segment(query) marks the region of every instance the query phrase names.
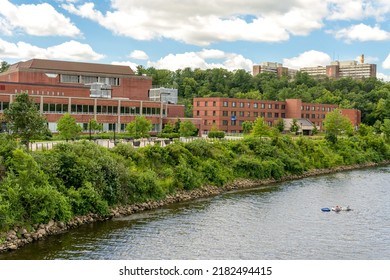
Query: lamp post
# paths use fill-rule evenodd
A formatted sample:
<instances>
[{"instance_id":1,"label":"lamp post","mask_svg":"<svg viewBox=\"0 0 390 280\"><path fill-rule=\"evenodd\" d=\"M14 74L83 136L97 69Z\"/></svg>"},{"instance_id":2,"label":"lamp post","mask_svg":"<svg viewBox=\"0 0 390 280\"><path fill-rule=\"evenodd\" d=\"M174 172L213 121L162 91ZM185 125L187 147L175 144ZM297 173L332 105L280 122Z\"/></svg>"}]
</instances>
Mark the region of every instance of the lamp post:
<instances>
[{"instance_id":1,"label":"lamp post","mask_svg":"<svg viewBox=\"0 0 390 280\"><path fill-rule=\"evenodd\" d=\"M92 140L91 137L91 118L89 121L89 140L91 141Z\"/></svg>"},{"instance_id":2,"label":"lamp post","mask_svg":"<svg viewBox=\"0 0 390 280\"><path fill-rule=\"evenodd\" d=\"M165 95L170 95L169 93L165 92L166 93L162 92L160 94L160 104L161 102L160 106L161 104L160 113L160 133L162 130L162 126L163 110L163 105L162 96Z\"/></svg>"}]
</instances>

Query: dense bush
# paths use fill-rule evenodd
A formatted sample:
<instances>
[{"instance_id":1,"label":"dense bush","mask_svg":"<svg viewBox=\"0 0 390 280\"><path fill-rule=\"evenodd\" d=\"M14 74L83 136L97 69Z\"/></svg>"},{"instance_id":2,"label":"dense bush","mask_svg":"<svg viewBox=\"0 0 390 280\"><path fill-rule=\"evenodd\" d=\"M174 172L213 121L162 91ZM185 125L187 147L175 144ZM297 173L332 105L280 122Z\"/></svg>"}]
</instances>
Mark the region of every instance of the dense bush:
<instances>
[{"instance_id":1,"label":"dense bush","mask_svg":"<svg viewBox=\"0 0 390 280\"><path fill-rule=\"evenodd\" d=\"M225 133L222 131L210 131L208 134L208 138L217 138L221 139L225 137Z\"/></svg>"}]
</instances>

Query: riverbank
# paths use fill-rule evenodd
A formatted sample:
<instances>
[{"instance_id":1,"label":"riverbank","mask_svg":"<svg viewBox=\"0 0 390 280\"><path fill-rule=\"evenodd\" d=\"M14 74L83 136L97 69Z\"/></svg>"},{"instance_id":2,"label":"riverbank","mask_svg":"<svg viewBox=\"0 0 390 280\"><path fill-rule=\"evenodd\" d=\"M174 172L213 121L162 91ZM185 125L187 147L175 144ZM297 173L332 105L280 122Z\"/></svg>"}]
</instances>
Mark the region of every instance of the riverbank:
<instances>
[{"instance_id":1,"label":"riverbank","mask_svg":"<svg viewBox=\"0 0 390 280\"><path fill-rule=\"evenodd\" d=\"M210 186L206 186L196 189L188 191L180 191L161 200L122 206L109 209L110 213L106 216L101 216L96 214L92 214L76 217L67 223L52 221L46 224L39 224L34 225L29 229L21 227L15 227L7 232L0 235L0 240L4 241L0 244L0 252L4 252L17 249L29 243L44 239L51 235L59 234L71 229L76 228L84 224L107 220L114 218L133 214L162 207L166 205L199 199L200 198L211 197L231 191L248 189L256 187L267 187L275 183L294 180L314 176L329 174L344 171L390 164L390 161L385 161L378 164L374 163L357 164L326 169L316 169L305 172L299 175L293 175L285 176L278 180L272 179L261 180L243 179L238 180L220 187Z\"/></svg>"}]
</instances>

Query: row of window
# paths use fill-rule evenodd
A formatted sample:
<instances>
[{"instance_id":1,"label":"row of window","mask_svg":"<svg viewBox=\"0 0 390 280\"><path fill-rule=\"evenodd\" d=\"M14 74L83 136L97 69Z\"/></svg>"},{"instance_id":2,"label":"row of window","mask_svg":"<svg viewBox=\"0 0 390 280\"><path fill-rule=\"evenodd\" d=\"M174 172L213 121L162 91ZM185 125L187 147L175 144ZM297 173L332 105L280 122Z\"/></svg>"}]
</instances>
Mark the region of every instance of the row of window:
<instances>
[{"instance_id":1,"label":"row of window","mask_svg":"<svg viewBox=\"0 0 390 280\"><path fill-rule=\"evenodd\" d=\"M62 114L68 112L69 112L69 104L49 104L43 103L43 113L58 113ZM78 114L93 114L95 113L93 105L80 105L72 104L70 107L70 112ZM118 114L118 106L113 106L97 105L96 108L96 114ZM138 115L141 111L141 107L129 107L121 106L119 109L121 115ZM160 115L162 109L156 108L142 107L142 115ZM165 109L163 109L163 113L165 116Z\"/></svg>"},{"instance_id":2,"label":"row of window","mask_svg":"<svg viewBox=\"0 0 390 280\"><path fill-rule=\"evenodd\" d=\"M269 118L273 118L271 117L277 118L282 117L280 118L285 118L285 113L281 113L265 112L248 112L240 111L239 114L240 117L251 117L251 116L255 117L259 117L259 116L263 117L267 116ZM228 111L223 111L222 114L222 116L227 117L229 116ZM237 112L235 111L231 111L230 114L232 116L237 116ZM204 116L208 116L208 111L204 111ZM195 115L200 116L200 111L197 111ZM213 111L212 116L216 116L216 111Z\"/></svg>"},{"instance_id":3,"label":"row of window","mask_svg":"<svg viewBox=\"0 0 390 280\"><path fill-rule=\"evenodd\" d=\"M311 119L325 119L325 114L320 114L322 115L318 114L317 115L315 114L311 114ZM303 118L310 119L310 114L301 114L302 119Z\"/></svg>"},{"instance_id":4,"label":"row of window","mask_svg":"<svg viewBox=\"0 0 390 280\"><path fill-rule=\"evenodd\" d=\"M258 108L265 109L266 107L269 109L273 109L271 108L278 109L279 109L279 104L268 104L260 103L260 104L255 102L253 104L253 108L257 109ZM231 107L236 107L245 108L245 102L241 102L231 101ZM224 101L223 103L223 107L229 107L229 103L228 101ZM248 102L247 101L246 106L247 108L251 108L251 105L252 103ZM204 104L205 107L208 107L209 103L208 101L205 101ZM216 101L212 101L212 106L216 107ZM281 109L285 109L285 105L283 103L281 106ZM199 101L197 101L197 106L199 107L201 102Z\"/></svg>"},{"instance_id":5,"label":"row of window","mask_svg":"<svg viewBox=\"0 0 390 280\"><path fill-rule=\"evenodd\" d=\"M30 90L21 90L15 89L15 94L21 92L34 95L39 95L56 96L64 96L64 92L44 91L45 90L38 91L40 90L33 91L35 90L28 91Z\"/></svg>"},{"instance_id":6,"label":"row of window","mask_svg":"<svg viewBox=\"0 0 390 280\"><path fill-rule=\"evenodd\" d=\"M70 75L62 74L60 78L60 82L63 83L84 84L96 83L100 83L107 84L113 86L119 86L119 78L113 77L102 77L94 76L74 75Z\"/></svg>"},{"instance_id":7,"label":"row of window","mask_svg":"<svg viewBox=\"0 0 390 280\"><path fill-rule=\"evenodd\" d=\"M301 110L312 111L321 111L325 112L325 111L329 112L334 110L334 108L328 107L312 106L308 106L308 105L306 106L301 106Z\"/></svg>"}]
</instances>

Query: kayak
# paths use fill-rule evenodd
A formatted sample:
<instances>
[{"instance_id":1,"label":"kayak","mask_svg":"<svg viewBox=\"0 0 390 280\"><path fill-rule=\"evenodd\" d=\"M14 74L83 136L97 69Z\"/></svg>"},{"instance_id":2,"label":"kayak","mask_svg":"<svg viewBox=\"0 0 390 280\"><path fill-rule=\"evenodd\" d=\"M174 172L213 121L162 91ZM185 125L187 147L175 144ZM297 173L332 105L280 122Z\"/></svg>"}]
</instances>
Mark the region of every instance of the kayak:
<instances>
[{"instance_id":1,"label":"kayak","mask_svg":"<svg viewBox=\"0 0 390 280\"><path fill-rule=\"evenodd\" d=\"M324 212L329 212L332 210L329 208L321 208L321 211Z\"/></svg>"}]
</instances>

